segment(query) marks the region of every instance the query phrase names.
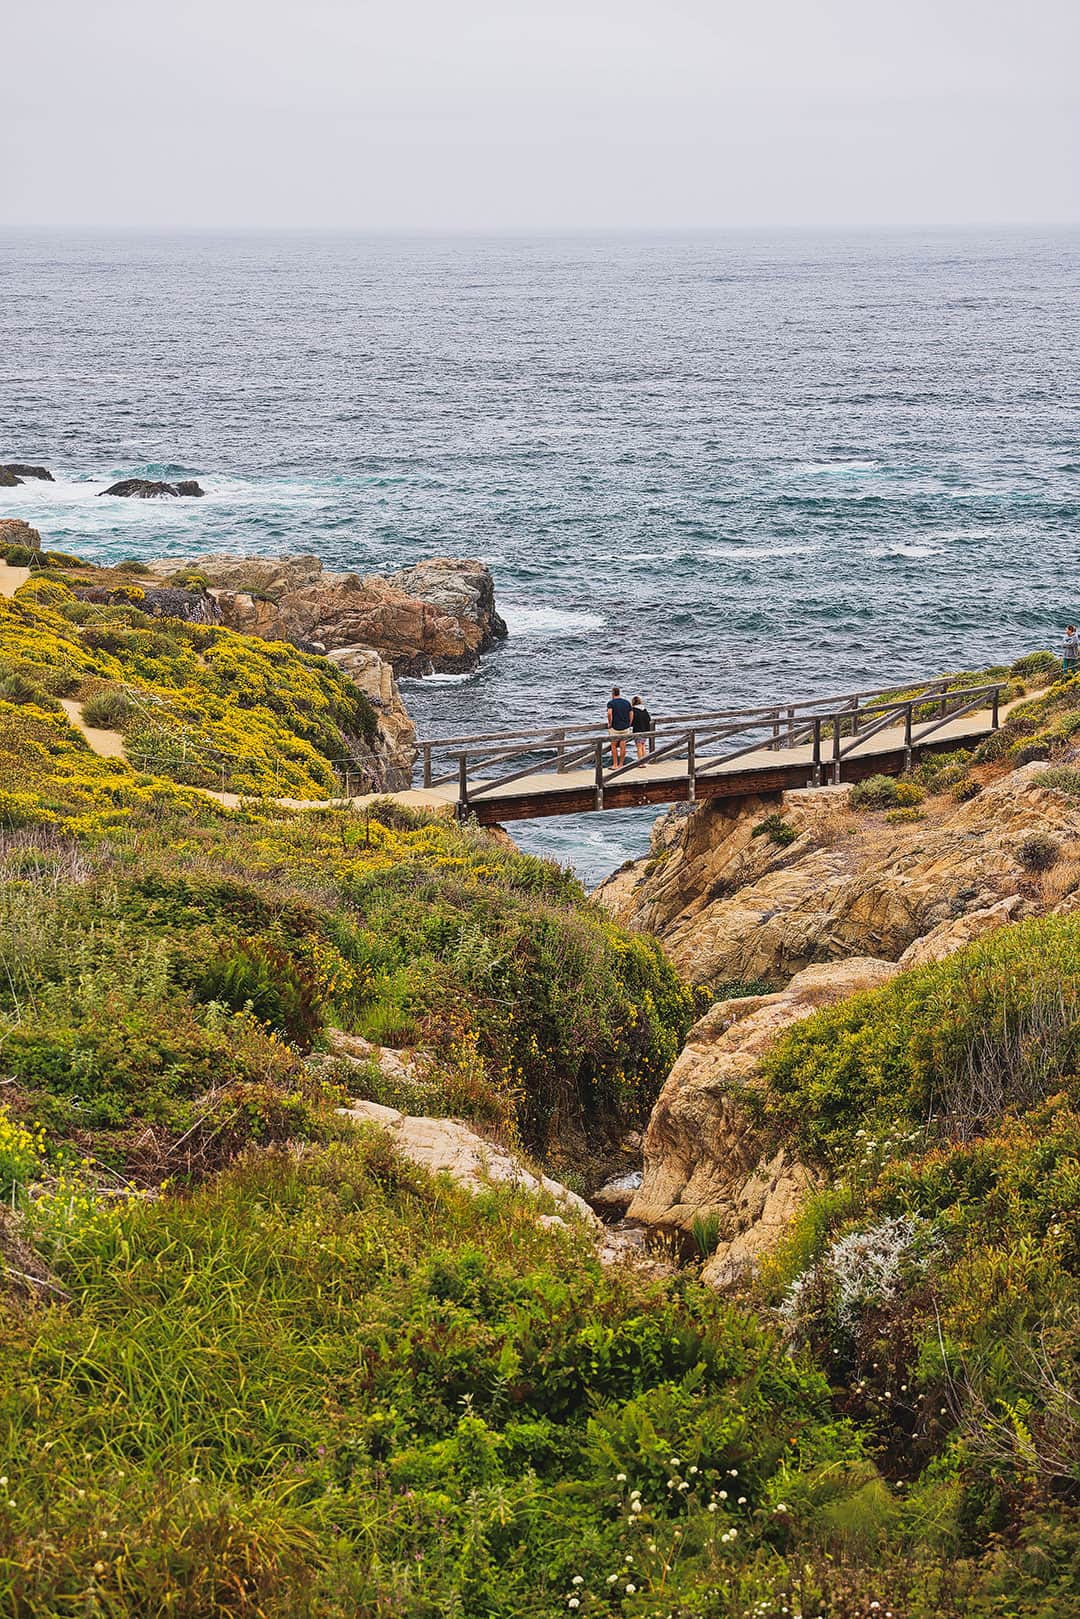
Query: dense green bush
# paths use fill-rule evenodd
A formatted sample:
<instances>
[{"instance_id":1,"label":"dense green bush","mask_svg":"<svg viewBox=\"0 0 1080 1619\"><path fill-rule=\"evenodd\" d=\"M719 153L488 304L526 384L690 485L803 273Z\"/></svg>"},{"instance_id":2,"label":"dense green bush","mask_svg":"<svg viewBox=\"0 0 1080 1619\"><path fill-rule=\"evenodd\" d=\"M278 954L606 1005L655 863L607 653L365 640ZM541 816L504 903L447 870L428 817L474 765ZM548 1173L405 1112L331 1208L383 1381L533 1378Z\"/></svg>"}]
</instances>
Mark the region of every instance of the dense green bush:
<instances>
[{"instance_id":1,"label":"dense green bush","mask_svg":"<svg viewBox=\"0 0 1080 1619\"><path fill-rule=\"evenodd\" d=\"M1009 673L1014 676L1023 677L1040 674L1058 674L1061 668L1061 658L1046 650L1029 653L1019 658L1012 664Z\"/></svg>"},{"instance_id":2,"label":"dense green bush","mask_svg":"<svg viewBox=\"0 0 1080 1619\"><path fill-rule=\"evenodd\" d=\"M767 1089L759 1106L773 1125L795 1133L803 1150L818 1161L844 1161L852 1154L861 1125L874 1137L917 1126L941 1135L980 1133L1011 1107L1032 1107L1080 1057L1080 919L1050 918L1007 928L947 959L904 974L882 989L854 996L797 1024L764 1060Z\"/></svg>"},{"instance_id":3,"label":"dense green bush","mask_svg":"<svg viewBox=\"0 0 1080 1619\"><path fill-rule=\"evenodd\" d=\"M769 842L781 847L786 847L796 841L799 832L779 813L775 812L766 817L752 829L752 837L765 836Z\"/></svg>"},{"instance_id":4,"label":"dense green bush","mask_svg":"<svg viewBox=\"0 0 1080 1619\"><path fill-rule=\"evenodd\" d=\"M247 938L223 945L216 960L210 964L197 987L197 998L203 1002L219 1002L237 1012L249 1011L258 1021L304 1048L309 1048L322 1025L317 984L312 974L304 970L286 951L258 938Z\"/></svg>"}]
</instances>

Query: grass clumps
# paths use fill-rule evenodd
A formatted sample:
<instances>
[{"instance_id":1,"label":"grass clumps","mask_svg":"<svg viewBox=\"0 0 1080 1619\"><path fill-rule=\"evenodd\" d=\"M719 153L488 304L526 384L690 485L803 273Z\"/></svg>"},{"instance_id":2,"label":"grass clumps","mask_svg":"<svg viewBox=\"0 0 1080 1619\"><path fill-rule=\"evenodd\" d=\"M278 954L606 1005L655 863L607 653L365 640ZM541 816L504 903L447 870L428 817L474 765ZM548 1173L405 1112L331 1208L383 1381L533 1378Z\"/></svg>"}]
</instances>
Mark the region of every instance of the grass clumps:
<instances>
[{"instance_id":1,"label":"grass clumps","mask_svg":"<svg viewBox=\"0 0 1080 1619\"><path fill-rule=\"evenodd\" d=\"M877 810L913 808L922 802L925 796L924 790L917 782L909 780L897 780L887 775L875 775L851 786L848 791L848 804L854 810Z\"/></svg>"},{"instance_id":2,"label":"grass clumps","mask_svg":"<svg viewBox=\"0 0 1080 1619\"><path fill-rule=\"evenodd\" d=\"M1007 928L945 960L905 973L884 988L860 994L809 1017L783 1038L765 1060L764 1117L795 1135L802 1151L817 1163L847 1162L860 1125L873 1137L919 1128L932 1139L975 1136L1010 1108L1035 1107L1080 1057L1080 919L1047 918Z\"/></svg>"}]
</instances>

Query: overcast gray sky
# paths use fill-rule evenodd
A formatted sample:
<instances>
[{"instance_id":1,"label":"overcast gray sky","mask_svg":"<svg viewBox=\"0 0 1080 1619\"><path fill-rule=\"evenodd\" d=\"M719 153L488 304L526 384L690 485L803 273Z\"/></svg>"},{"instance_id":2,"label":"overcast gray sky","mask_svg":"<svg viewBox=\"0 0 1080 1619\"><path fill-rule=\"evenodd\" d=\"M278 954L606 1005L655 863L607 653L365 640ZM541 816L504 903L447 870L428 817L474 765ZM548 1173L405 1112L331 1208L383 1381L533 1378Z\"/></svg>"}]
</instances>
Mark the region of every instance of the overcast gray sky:
<instances>
[{"instance_id":1,"label":"overcast gray sky","mask_svg":"<svg viewBox=\"0 0 1080 1619\"><path fill-rule=\"evenodd\" d=\"M497 227L1016 222L1080 220L1080 0L409 0L39 0L10 9L6 21L0 218L7 223L181 226Z\"/></svg>"}]
</instances>

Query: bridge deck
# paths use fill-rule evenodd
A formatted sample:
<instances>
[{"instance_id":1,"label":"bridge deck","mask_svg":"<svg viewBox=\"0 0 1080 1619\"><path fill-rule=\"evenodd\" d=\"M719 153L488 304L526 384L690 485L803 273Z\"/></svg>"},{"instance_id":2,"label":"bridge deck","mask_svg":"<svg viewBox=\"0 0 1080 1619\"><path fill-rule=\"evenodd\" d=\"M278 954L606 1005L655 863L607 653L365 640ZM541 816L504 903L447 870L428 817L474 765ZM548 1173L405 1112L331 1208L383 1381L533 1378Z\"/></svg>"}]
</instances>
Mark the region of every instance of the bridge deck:
<instances>
[{"instance_id":1,"label":"bridge deck","mask_svg":"<svg viewBox=\"0 0 1080 1619\"><path fill-rule=\"evenodd\" d=\"M813 746L808 743L776 750L766 746L735 759L712 761L707 757L696 760L694 802L716 797L743 797L813 786ZM560 774L549 770L490 786L467 807L483 824L566 813L584 813L598 809L593 770L571 770ZM638 766L632 772L605 783L602 808L610 809L689 801L688 759L685 754ZM878 773L899 774L907 762L904 725L883 728L842 761L842 780L850 782ZM992 733L990 712L975 712L944 723L923 743L915 742L915 755L972 746ZM459 802L458 784L448 783L395 796L419 808L439 809ZM470 795L487 782L480 774L469 780ZM822 781L831 781L832 760L823 760ZM610 763L609 750L605 747L605 767ZM628 742L628 760L632 758L633 746ZM1009 710L1002 704L1002 719Z\"/></svg>"}]
</instances>

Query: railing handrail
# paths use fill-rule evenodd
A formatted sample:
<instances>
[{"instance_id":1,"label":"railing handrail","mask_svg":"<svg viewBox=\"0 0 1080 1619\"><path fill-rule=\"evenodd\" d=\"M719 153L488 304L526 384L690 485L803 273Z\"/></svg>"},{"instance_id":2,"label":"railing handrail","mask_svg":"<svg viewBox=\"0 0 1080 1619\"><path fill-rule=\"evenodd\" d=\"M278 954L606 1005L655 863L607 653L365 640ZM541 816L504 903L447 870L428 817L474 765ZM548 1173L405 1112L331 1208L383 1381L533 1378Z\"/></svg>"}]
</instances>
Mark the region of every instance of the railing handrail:
<instances>
[{"instance_id":1,"label":"railing handrail","mask_svg":"<svg viewBox=\"0 0 1080 1619\"><path fill-rule=\"evenodd\" d=\"M868 699L878 699L882 703L906 701L909 692L913 701L921 701L946 689L974 690L976 688L950 688L948 683L957 676L937 676L922 682L890 688L875 687L841 694L778 701L744 708L729 708L658 715L655 722L662 726L691 726L705 721L758 716L786 720L789 710L794 710L797 718L800 711L827 710ZM524 727L505 731L452 735L443 737L425 736L417 739L417 748L430 747L444 750L477 743L543 740L554 742L597 732L607 737L607 729L600 720L551 724L540 727ZM1007 681L996 682L1000 688Z\"/></svg>"}]
</instances>

